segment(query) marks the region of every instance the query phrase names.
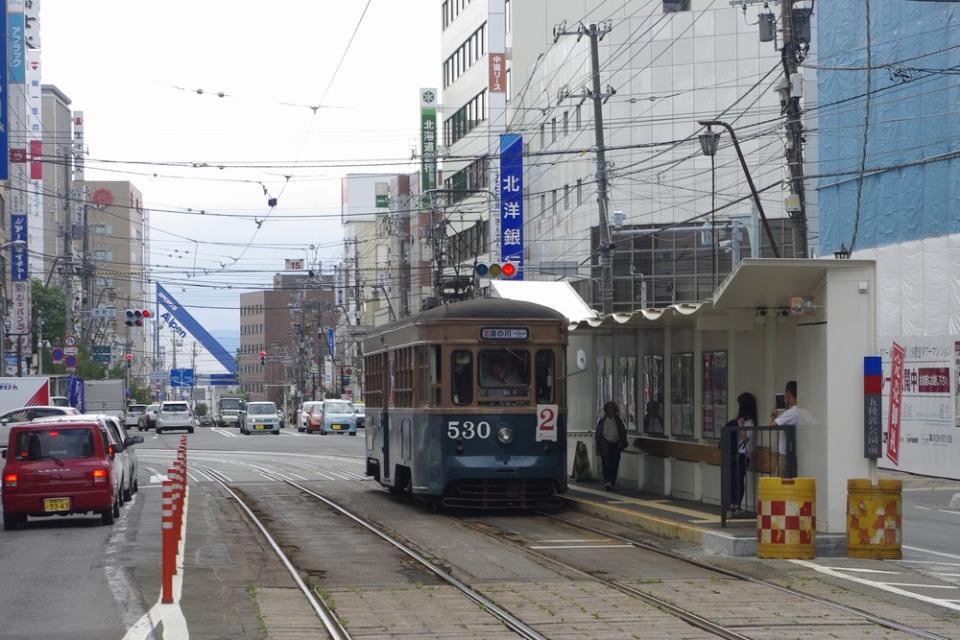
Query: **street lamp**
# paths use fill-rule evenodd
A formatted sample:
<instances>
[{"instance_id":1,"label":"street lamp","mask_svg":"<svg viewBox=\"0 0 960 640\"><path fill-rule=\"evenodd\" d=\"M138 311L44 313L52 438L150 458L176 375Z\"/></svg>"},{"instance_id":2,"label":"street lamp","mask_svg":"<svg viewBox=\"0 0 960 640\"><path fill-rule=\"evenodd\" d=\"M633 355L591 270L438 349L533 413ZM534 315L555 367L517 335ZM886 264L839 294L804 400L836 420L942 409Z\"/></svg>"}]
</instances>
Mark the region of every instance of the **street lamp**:
<instances>
[{"instance_id":1,"label":"street lamp","mask_svg":"<svg viewBox=\"0 0 960 640\"><path fill-rule=\"evenodd\" d=\"M715 166L715 156L718 146L720 136L720 132L714 132L711 127L707 124L707 130L698 136L701 147L704 154L710 157L711 167L711 244L712 266L712 287L715 292L718 285L717 239L716 234L716 221L715 217L716 209Z\"/></svg>"},{"instance_id":2,"label":"street lamp","mask_svg":"<svg viewBox=\"0 0 960 640\"><path fill-rule=\"evenodd\" d=\"M771 246L771 250L776 258L781 258L780 254L776 244L774 236L767 219L757 190L744 157L734 130L731 125L725 122L717 120L701 120L697 123L708 128L708 134L710 126L720 126L727 130L737 153L742 169L751 191L757 210L762 222ZM703 145L703 139L700 144Z\"/></svg>"}]
</instances>

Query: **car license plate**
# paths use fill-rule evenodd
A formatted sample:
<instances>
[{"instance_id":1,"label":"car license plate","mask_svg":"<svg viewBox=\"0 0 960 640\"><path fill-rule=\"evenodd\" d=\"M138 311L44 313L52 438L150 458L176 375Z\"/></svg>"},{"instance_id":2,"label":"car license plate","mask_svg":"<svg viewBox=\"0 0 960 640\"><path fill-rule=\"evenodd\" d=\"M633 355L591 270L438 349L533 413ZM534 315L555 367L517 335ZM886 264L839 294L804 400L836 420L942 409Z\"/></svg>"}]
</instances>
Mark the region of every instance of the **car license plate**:
<instances>
[{"instance_id":1,"label":"car license plate","mask_svg":"<svg viewBox=\"0 0 960 640\"><path fill-rule=\"evenodd\" d=\"M266 427L267 426L262 424L258 424L256 425L255 426L255 430L264 430Z\"/></svg>"},{"instance_id":2,"label":"car license plate","mask_svg":"<svg viewBox=\"0 0 960 640\"><path fill-rule=\"evenodd\" d=\"M62 497L58 498L44 498L44 512L51 512L68 511L70 508L70 497Z\"/></svg>"},{"instance_id":3,"label":"car license plate","mask_svg":"<svg viewBox=\"0 0 960 640\"><path fill-rule=\"evenodd\" d=\"M331 425L331 426L333 430L339 430L343 429L343 425L337 424L336 424Z\"/></svg>"}]
</instances>

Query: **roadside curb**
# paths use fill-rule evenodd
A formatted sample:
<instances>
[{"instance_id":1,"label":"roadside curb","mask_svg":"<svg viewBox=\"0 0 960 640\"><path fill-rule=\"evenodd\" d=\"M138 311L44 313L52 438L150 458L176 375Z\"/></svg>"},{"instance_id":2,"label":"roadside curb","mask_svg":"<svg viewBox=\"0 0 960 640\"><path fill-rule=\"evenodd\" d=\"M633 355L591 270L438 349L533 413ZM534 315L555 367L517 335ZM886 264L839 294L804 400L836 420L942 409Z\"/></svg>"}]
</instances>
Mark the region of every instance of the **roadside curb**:
<instances>
[{"instance_id":1,"label":"roadside curb","mask_svg":"<svg viewBox=\"0 0 960 640\"><path fill-rule=\"evenodd\" d=\"M630 524L646 532L665 538L700 546L705 551L719 555L738 557L756 556L757 543L755 533L751 530L748 535L738 536L672 520L668 518L577 497L562 496L567 505L576 510L614 522L627 520ZM826 534L818 532L816 538L816 557L837 557L846 555L846 536L842 534Z\"/></svg>"}]
</instances>

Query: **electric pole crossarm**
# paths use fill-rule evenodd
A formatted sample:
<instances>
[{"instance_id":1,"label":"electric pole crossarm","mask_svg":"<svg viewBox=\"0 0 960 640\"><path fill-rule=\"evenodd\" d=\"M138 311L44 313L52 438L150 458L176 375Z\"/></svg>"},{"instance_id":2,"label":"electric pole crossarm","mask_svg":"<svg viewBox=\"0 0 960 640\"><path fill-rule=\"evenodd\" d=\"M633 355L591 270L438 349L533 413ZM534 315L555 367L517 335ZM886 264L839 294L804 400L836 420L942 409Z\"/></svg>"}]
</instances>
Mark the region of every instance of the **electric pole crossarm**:
<instances>
[{"instance_id":1,"label":"electric pole crossarm","mask_svg":"<svg viewBox=\"0 0 960 640\"><path fill-rule=\"evenodd\" d=\"M771 228L765 214L759 194L754 183L734 130L731 125L725 122L717 120L703 120L697 122L703 126L720 126L727 130L733 143L756 206L774 255L777 259L781 257Z\"/></svg>"}]
</instances>

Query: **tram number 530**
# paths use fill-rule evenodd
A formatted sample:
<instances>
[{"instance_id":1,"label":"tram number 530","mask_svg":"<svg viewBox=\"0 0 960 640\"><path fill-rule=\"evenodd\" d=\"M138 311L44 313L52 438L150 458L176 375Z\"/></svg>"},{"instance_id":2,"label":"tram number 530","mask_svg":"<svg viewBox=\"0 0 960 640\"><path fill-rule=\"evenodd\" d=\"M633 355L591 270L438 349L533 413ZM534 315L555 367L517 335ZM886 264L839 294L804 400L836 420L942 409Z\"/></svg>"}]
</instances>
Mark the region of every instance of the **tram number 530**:
<instances>
[{"instance_id":1,"label":"tram number 530","mask_svg":"<svg viewBox=\"0 0 960 640\"><path fill-rule=\"evenodd\" d=\"M447 434L450 439L464 439L468 440L476 438L483 439L489 438L491 434L491 428L489 423L485 421L481 421L477 423L470 421L448 421Z\"/></svg>"}]
</instances>

